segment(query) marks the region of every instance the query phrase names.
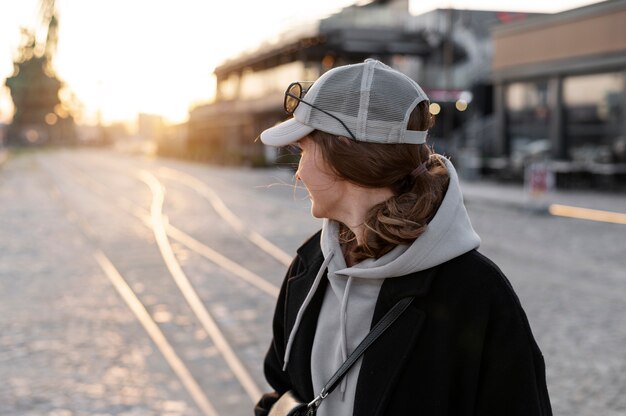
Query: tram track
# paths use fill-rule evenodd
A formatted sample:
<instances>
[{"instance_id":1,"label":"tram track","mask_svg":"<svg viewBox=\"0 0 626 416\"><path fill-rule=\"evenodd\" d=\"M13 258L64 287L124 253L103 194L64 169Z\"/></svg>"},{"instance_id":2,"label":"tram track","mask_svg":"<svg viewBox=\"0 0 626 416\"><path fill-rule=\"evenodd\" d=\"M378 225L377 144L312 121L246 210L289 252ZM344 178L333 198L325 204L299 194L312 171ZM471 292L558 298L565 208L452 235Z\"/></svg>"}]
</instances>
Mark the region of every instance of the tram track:
<instances>
[{"instance_id":1,"label":"tram track","mask_svg":"<svg viewBox=\"0 0 626 416\"><path fill-rule=\"evenodd\" d=\"M224 201L214 189L191 174L170 167L158 166L153 173L159 178L171 180L194 191L211 205L215 213L239 235L243 237L262 251L268 254L272 258L284 266L288 267L291 263L293 256L284 251L259 233L251 229L232 212ZM110 162L101 160L100 164L108 169L115 171L122 175L127 176L127 172L120 170L117 166L113 166Z\"/></svg>"},{"instance_id":2,"label":"tram track","mask_svg":"<svg viewBox=\"0 0 626 416\"><path fill-rule=\"evenodd\" d=\"M193 376L190 370L148 311L146 306L139 298L126 279L122 276L113 263L98 246L97 239L97 233L72 205L61 188L51 175L48 178L50 191L53 197L61 202L67 213L68 218L78 226L86 240L92 247L93 257L120 296L144 329L194 402L204 416L220 416L216 409ZM45 166L44 170L50 174L50 168L38 160L40 166Z\"/></svg>"},{"instance_id":3,"label":"tram track","mask_svg":"<svg viewBox=\"0 0 626 416\"><path fill-rule=\"evenodd\" d=\"M163 212L164 187L154 175L144 170L136 173L136 178L148 186L152 194L152 202L150 212L118 194L115 198L115 205L138 220L153 231L162 256L167 267L197 318L202 324L222 356L252 402L256 401L262 392L239 359L215 321L208 312L200 298L189 282L176 258L168 239L174 240L260 291L274 298L278 296L278 288L256 274L170 224ZM175 349L168 345L164 334L159 335L158 326L153 320L146 320L147 313L145 307L112 263L100 249L93 256L114 285L155 343L159 342L164 345L159 349L203 413L210 416L218 414L206 397L198 396L199 387L193 383L193 377L187 377L183 361L175 358ZM191 188L208 200L222 217L229 217L228 224L240 235L284 265L287 260L287 255L259 234L248 230L234 215L210 188L204 187L199 180ZM65 167L80 174L73 176L77 183L83 182L81 186L95 192L94 187L99 189L100 194L107 187L91 177L78 168L66 165ZM162 176L175 180L185 177L172 170L159 170ZM85 233L93 236L95 231L86 229ZM83 220L82 227L90 227ZM183 180L190 183L190 177ZM91 186L84 186L86 181Z\"/></svg>"},{"instance_id":4,"label":"tram track","mask_svg":"<svg viewBox=\"0 0 626 416\"><path fill-rule=\"evenodd\" d=\"M139 176L152 191L153 198L151 206L151 217L154 234L162 256L170 273L193 312L209 335L231 370L254 404L263 393L256 384L243 364L237 356L224 335L193 287L175 256L168 239L164 217L162 211L165 194L165 190L161 184L153 175L146 171L140 171Z\"/></svg>"},{"instance_id":5,"label":"tram track","mask_svg":"<svg viewBox=\"0 0 626 416\"><path fill-rule=\"evenodd\" d=\"M157 176L172 179L192 189L207 200L211 205L219 216L230 225L232 229L285 266L289 266L293 258L260 234L248 228L226 205L216 192L201 181L194 177L186 173L167 167L160 167L157 172Z\"/></svg>"},{"instance_id":6,"label":"tram track","mask_svg":"<svg viewBox=\"0 0 626 416\"><path fill-rule=\"evenodd\" d=\"M277 298L280 288L252 271L242 266L221 253L195 238L189 234L167 222L165 228L167 236L220 267L237 278L254 287L272 298ZM125 197L118 195L114 197L115 203L120 209L133 216L143 223L147 228L152 228L153 222L149 211L139 206ZM99 189L100 195L105 199L103 192L107 193L112 192L107 187L78 168L74 166L69 166L73 171L91 186L85 186L85 188L93 192L99 192L94 189ZM139 176L136 177L140 180Z\"/></svg>"},{"instance_id":7,"label":"tram track","mask_svg":"<svg viewBox=\"0 0 626 416\"><path fill-rule=\"evenodd\" d=\"M98 250L94 252L94 257L119 294L131 310L135 316L159 350L171 368L183 384L185 388L201 411L206 416L218 416L219 414L202 389L194 378L189 369L177 353L157 324L152 318L143 304L124 278L115 267L107 256L102 251Z\"/></svg>"}]
</instances>

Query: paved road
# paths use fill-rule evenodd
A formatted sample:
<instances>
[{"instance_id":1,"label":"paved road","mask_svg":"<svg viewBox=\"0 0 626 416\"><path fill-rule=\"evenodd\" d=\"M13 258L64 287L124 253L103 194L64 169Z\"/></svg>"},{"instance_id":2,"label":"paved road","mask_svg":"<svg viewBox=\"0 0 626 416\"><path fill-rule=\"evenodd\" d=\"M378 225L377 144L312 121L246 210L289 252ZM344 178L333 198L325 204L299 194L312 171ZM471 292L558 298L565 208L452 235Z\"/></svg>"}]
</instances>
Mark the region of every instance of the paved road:
<instances>
[{"instance_id":1,"label":"paved road","mask_svg":"<svg viewBox=\"0 0 626 416\"><path fill-rule=\"evenodd\" d=\"M320 226L318 221L309 217L307 199L292 183L290 170L253 170L210 167L186 162L126 156L104 151L29 152L10 159L0 170L0 381L0 414L5 415L196 415L203 414L188 386L172 368L93 256L99 250L109 259L134 292L219 415L249 415L252 401L221 353L219 343L198 320L174 283L152 229L139 219L150 214L154 196L139 172L150 172L166 190L163 212L169 223L204 246L216 250L269 282L270 291L264 291L242 280L175 238L168 239L175 257L247 373L259 389L266 389L259 364L267 347L274 304L271 288L279 285L286 267L236 232L191 182L180 180L180 173L189 174L214 191L240 221L291 255L299 243ZM467 184L467 199L471 218L483 241L481 251L493 259L510 278L521 299L547 363L548 383L555 415L626 415L626 226L540 215L493 202L498 196L496 185ZM622 197L579 193L562 197L583 206L624 212Z\"/></svg>"}]
</instances>

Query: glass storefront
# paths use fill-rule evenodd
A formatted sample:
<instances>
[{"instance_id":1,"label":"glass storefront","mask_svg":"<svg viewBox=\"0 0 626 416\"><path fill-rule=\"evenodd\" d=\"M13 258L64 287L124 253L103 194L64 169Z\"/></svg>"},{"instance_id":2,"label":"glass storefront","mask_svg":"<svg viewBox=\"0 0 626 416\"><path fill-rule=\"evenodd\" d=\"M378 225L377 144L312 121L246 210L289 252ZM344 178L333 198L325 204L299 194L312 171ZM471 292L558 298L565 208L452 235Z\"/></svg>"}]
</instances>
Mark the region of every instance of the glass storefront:
<instances>
[{"instance_id":1,"label":"glass storefront","mask_svg":"<svg viewBox=\"0 0 626 416\"><path fill-rule=\"evenodd\" d=\"M250 100L266 96L272 93L283 93L290 82L297 81L301 81L305 68L303 62L297 61L278 66L264 71L251 71L253 70L244 71L241 81L241 88L238 98L242 100Z\"/></svg>"},{"instance_id":2,"label":"glass storefront","mask_svg":"<svg viewBox=\"0 0 626 416\"><path fill-rule=\"evenodd\" d=\"M548 79L529 82L518 82L507 85L505 92L505 101L508 135L510 142L510 155L513 163L524 163L526 159L547 153L550 145L549 134L551 113L549 103L554 102L551 98Z\"/></svg>"},{"instance_id":3,"label":"glass storefront","mask_svg":"<svg viewBox=\"0 0 626 416\"><path fill-rule=\"evenodd\" d=\"M225 101L234 99L247 100L251 100L256 99L274 94L283 94L290 82L297 81L316 80L320 75L319 68L315 65L306 66L302 61L296 61L277 66L266 70L259 71L245 70L239 75L235 73L230 74L229 77L220 81L217 87L220 93L220 98Z\"/></svg>"},{"instance_id":4,"label":"glass storefront","mask_svg":"<svg viewBox=\"0 0 626 416\"><path fill-rule=\"evenodd\" d=\"M610 163L618 161L623 155L619 155L624 137L624 99L625 77L623 72L612 72L588 75L566 77L563 81L563 107L565 135L569 154L572 160L584 162Z\"/></svg>"}]
</instances>

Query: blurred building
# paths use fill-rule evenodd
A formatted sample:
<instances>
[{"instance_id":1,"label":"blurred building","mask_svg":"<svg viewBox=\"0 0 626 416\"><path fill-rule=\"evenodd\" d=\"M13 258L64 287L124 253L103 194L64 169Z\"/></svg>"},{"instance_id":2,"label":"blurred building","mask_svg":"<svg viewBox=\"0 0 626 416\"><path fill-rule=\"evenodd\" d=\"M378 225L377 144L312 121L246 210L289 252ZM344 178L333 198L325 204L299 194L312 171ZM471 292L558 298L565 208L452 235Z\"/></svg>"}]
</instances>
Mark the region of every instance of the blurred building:
<instances>
[{"instance_id":1,"label":"blurred building","mask_svg":"<svg viewBox=\"0 0 626 416\"><path fill-rule=\"evenodd\" d=\"M424 88L433 104L430 110L436 115L437 121L429 133L437 152L456 157L458 162L467 162L464 158L466 149L477 149L480 143L494 141L493 93L490 63L493 55L492 28L526 20L543 14L502 11L490 11L447 9L436 9L429 12L409 18L408 24L411 29L422 32L429 38L432 49L430 53L412 59L410 64L397 68L418 81ZM458 163L460 169L465 169L464 163Z\"/></svg>"},{"instance_id":2,"label":"blurred building","mask_svg":"<svg viewBox=\"0 0 626 416\"><path fill-rule=\"evenodd\" d=\"M217 92L215 102L197 107L191 111L188 126L187 154L193 157L223 163L262 165L271 161L277 156L253 139L263 130L287 118L282 108L284 90L290 81L314 80L333 67L362 61L370 57L378 59L417 80L424 88L435 105L431 107L438 120L430 136L437 150L447 154L454 153L457 145L465 141L462 127L468 119L491 117L492 95L489 64L492 51L490 27L510 21L527 18L527 14L517 13L438 9L419 16L409 15L408 0L388 0L347 7L337 14L292 28L277 40L225 62L215 69Z\"/></svg>"},{"instance_id":3,"label":"blurred building","mask_svg":"<svg viewBox=\"0 0 626 416\"><path fill-rule=\"evenodd\" d=\"M114 123L116 124L105 126L100 124L92 125L76 125L76 132L78 143L82 146L86 146L103 147L112 145L116 140L127 139L129 135L125 127L122 123Z\"/></svg>"},{"instance_id":4,"label":"blurred building","mask_svg":"<svg viewBox=\"0 0 626 416\"><path fill-rule=\"evenodd\" d=\"M164 124L162 116L150 114L143 113L139 113L137 119L137 135L140 140L145 140L157 142L159 140L162 133Z\"/></svg>"},{"instance_id":5,"label":"blurred building","mask_svg":"<svg viewBox=\"0 0 626 416\"><path fill-rule=\"evenodd\" d=\"M506 169L518 172L535 159L549 159L553 170L572 176L604 177L609 176L625 178L626 169L626 0L612 0L496 28L494 34L493 76L495 85L496 140L483 150L492 169Z\"/></svg>"},{"instance_id":6,"label":"blurred building","mask_svg":"<svg viewBox=\"0 0 626 416\"><path fill-rule=\"evenodd\" d=\"M179 123L181 124L167 125L163 126L161 134L157 142L157 151L159 155L183 158L193 156L187 152L188 128L188 123Z\"/></svg>"},{"instance_id":7,"label":"blurred building","mask_svg":"<svg viewBox=\"0 0 626 416\"><path fill-rule=\"evenodd\" d=\"M327 18L298 25L287 31L277 41L263 44L255 50L241 55L224 63L215 69L217 81L217 94L215 103L198 107L190 112L188 152L217 162L262 165L272 157L260 142L254 142L254 138L263 130L287 118L282 108L283 95L288 83L297 80L315 80L324 72L335 66L361 61L369 57L375 57L388 62L408 56L417 56L431 53L432 46L422 32L408 29L406 22L408 18L408 1L376 1L364 6L351 6Z\"/></svg>"}]
</instances>

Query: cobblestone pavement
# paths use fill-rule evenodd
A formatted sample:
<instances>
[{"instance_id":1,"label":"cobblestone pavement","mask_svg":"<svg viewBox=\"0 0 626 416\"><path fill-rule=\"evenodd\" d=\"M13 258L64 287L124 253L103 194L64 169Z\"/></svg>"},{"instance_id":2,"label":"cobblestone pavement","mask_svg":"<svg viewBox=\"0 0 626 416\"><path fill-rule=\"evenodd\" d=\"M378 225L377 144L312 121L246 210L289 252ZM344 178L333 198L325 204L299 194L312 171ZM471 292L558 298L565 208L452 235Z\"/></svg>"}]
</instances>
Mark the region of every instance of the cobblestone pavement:
<instances>
[{"instance_id":1,"label":"cobblestone pavement","mask_svg":"<svg viewBox=\"0 0 626 416\"><path fill-rule=\"evenodd\" d=\"M169 369L126 306L93 260L92 251L46 176L32 155L24 155L8 161L0 173L0 314L0 415L104 415L197 414L178 380L170 374Z\"/></svg>"},{"instance_id":2,"label":"cobblestone pavement","mask_svg":"<svg viewBox=\"0 0 626 416\"><path fill-rule=\"evenodd\" d=\"M136 174L143 169L159 177L166 189L164 212L171 224L278 286L286 268L233 231L202 196L187 184L158 175L160 168L167 167L188 173L212 188L242 221L290 254L321 224L310 216L305 194L293 186L291 170L218 168L180 161L127 156L105 151L82 150L29 153L10 158L0 170L0 381L0 415L192 415L201 414L184 387L93 258L94 250L101 249L137 294L220 415L250 415L252 403L220 355L210 336L195 318L173 282L156 245L152 231L120 207L120 197L148 211L152 194ZM626 226L553 217L491 203L499 195L494 185L467 184L468 211L483 242L480 249L500 266L518 292L547 363L548 383L555 415L626 415L626 255ZM249 285L182 244L170 239L176 257L234 350L261 389L267 388L262 376L261 361L270 340L270 322L275 299ZM580 193L567 198L583 206L624 212L622 198Z\"/></svg>"}]
</instances>

